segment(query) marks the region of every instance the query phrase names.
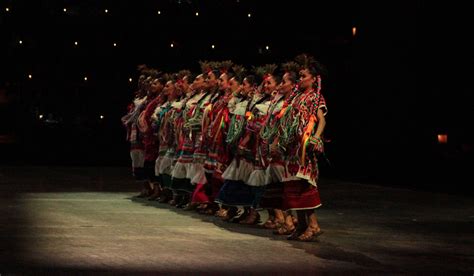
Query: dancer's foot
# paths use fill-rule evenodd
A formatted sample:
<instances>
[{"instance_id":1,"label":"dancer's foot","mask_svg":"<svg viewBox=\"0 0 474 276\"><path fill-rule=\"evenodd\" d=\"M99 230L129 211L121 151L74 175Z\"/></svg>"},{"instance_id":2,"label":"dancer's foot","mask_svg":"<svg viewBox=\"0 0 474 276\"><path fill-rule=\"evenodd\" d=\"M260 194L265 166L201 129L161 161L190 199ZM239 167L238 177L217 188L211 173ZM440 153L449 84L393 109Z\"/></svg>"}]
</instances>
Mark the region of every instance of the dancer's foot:
<instances>
[{"instance_id":1,"label":"dancer's foot","mask_svg":"<svg viewBox=\"0 0 474 276\"><path fill-rule=\"evenodd\" d=\"M220 208L222 209L220 209L217 211L216 212L214 215L217 217L222 218L226 216L228 211L228 209Z\"/></svg>"},{"instance_id":2,"label":"dancer's foot","mask_svg":"<svg viewBox=\"0 0 474 276\"><path fill-rule=\"evenodd\" d=\"M301 241L308 242L316 240L314 239L316 238L322 234L323 234L323 232L319 227L315 228L308 226L308 228L299 236L298 236L296 240Z\"/></svg>"},{"instance_id":3,"label":"dancer's foot","mask_svg":"<svg viewBox=\"0 0 474 276\"><path fill-rule=\"evenodd\" d=\"M150 195L150 191L149 190L144 188L145 189L142 189L140 193L135 197L139 198L144 198L149 196Z\"/></svg>"},{"instance_id":4,"label":"dancer's foot","mask_svg":"<svg viewBox=\"0 0 474 276\"><path fill-rule=\"evenodd\" d=\"M242 224L248 225L252 225L260 223L260 215L255 209L251 209L249 213L246 217L246 218L240 221L239 223Z\"/></svg>"},{"instance_id":5,"label":"dancer's foot","mask_svg":"<svg viewBox=\"0 0 474 276\"><path fill-rule=\"evenodd\" d=\"M283 224L272 232L274 233L272 234L279 235L289 235L296 231L296 227L294 225L288 226L287 224Z\"/></svg>"},{"instance_id":6,"label":"dancer's foot","mask_svg":"<svg viewBox=\"0 0 474 276\"><path fill-rule=\"evenodd\" d=\"M156 187L153 191L153 192L148 198L148 200L157 200L155 199L159 198L160 195L162 191L160 188Z\"/></svg>"},{"instance_id":7,"label":"dancer's foot","mask_svg":"<svg viewBox=\"0 0 474 276\"><path fill-rule=\"evenodd\" d=\"M270 219L266 221L263 226L268 229L276 229L280 227L284 224L284 221L280 221L276 219L272 220L271 221Z\"/></svg>"},{"instance_id":8,"label":"dancer's foot","mask_svg":"<svg viewBox=\"0 0 474 276\"><path fill-rule=\"evenodd\" d=\"M234 207L230 207L227 211L225 215L225 216L222 217L223 222L224 221L228 221L232 220L236 215L237 217L238 212L238 208Z\"/></svg>"},{"instance_id":9,"label":"dancer's foot","mask_svg":"<svg viewBox=\"0 0 474 276\"><path fill-rule=\"evenodd\" d=\"M190 202L191 203L186 204L183 209L183 210L187 211L191 211L196 209L198 207L198 203L194 203Z\"/></svg>"}]
</instances>

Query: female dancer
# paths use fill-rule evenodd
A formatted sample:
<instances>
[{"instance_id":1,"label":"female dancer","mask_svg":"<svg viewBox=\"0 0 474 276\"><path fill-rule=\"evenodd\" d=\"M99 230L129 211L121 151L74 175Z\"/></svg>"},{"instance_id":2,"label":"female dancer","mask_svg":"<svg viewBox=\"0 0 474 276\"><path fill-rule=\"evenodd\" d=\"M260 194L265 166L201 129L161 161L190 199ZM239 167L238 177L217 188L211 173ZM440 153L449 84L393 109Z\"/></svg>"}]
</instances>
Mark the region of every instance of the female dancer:
<instances>
[{"instance_id":1,"label":"female dancer","mask_svg":"<svg viewBox=\"0 0 474 276\"><path fill-rule=\"evenodd\" d=\"M296 58L302 66L300 72L299 93L293 97L290 96L291 101L283 113L280 123L280 129L278 143L273 148L274 153L278 149L285 152L287 159L286 166L287 176L284 180L283 205L283 210L296 210L298 217L298 229L288 238L303 241L310 241L322 233L317 220L315 209L321 206L317 183L319 174L317 160L318 156L323 150L323 143L321 137L326 124L325 118L326 110L325 100L321 93L321 79L322 67L307 55L301 55Z\"/></svg>"}]
</instances>

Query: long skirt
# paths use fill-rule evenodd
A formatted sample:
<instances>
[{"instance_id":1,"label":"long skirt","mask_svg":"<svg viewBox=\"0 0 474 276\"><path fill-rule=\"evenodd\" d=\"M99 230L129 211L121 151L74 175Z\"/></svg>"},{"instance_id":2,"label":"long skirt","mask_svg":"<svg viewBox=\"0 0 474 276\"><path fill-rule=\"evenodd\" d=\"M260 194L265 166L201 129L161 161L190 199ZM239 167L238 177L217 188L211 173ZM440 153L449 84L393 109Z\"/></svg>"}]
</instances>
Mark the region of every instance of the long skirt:
<instances>
[{"instance_id":1,"label":"long skirt","mask_svg":"<svg viewBox=\"0 0 474 276\"><path fill-rule=\"evenodd\" d=\"M265 189L262 198L260 202L260 206L261 208L270 209L282 209L283 207L283 199L284 187L284 183L280 182L276 182L278 183L272 183L265 186Z\"/></svg>"},{"instance_id":2,"label":"long skirt","mask_svg":"<svg viewBox=\"0 0 474 276\"><path fill-rule=\"evenodd\" d=\"M195 203L208 203L213 202L210 195L209 188L209 183L205 183L207 184L196 184L195 187L192 197L192 202Z\"/></svg>"},{"instance_id":3,"label":"long skirt","mask_svg":"<svg viewBox=\"0 0 474 276\"><path fill-rule=\"evenodd\" d=\"M214 202L220 191L223 185L223 179L214 173L215 174L211 174L205 173L208 180L206 184L197 184L195 189L193 193L192 202L195 203L209 203Z\"/></svg>"},{"instance_id":4,"label":"long skirt","mask_svg":"<svg viewBox=\"0 0 474 276\"><path fill-rule=\"evenodd\" d=\"M319 207L322 205L321 202L319 192L316 186L311 185L307 180L294 180L292 181L284 182L283 191L283 210L299 210L314 209Z\"/></svg>"},{"instance_id":5,"label":"long skirt","mask_svg":"<svg viewBox=\"0 0 474 276\"><path fill-rule=\"evenodd\" d=\"M245 207L249 207L258 208L260 199L264 191L264 187L258 186L251 186L246 184L242 181L228 180L224 180L224 183L215 201L222 204L230 206Z\"/></svg>"},{"instance_id":6,"label":"long skirt","mask_svg":"<svg viewBox=\"0 0 474 276\"><path fill-rule=\"evenodd\" d=\"M163 188L171 189L172 184L172 180L171 175L167 174L160 174L161 184Z\"/></svg>"},{"instance_id":7,"label":"long skirt","mask_svg":"<svg viewBox=\"0 0 474 276\"><path fill-rule=\"evenodd\" d=\"M158 178L155 174L155 160L151 160L151 161L146 160L144 163L144 175L147 180L151 182L158 182Z\"/></svg>"},{"instance_id":8,"label":"long skirt","mask_svg":"<svg viewBox=\"0 0 474 276\"><path fill-rule=\"evenodd\" d=\"M184 178L172 178L172 180L171 189L178 194L189 193L187 194L193 193L195 186L191 184L190 179Z\"/></svg>"}]
</instances>

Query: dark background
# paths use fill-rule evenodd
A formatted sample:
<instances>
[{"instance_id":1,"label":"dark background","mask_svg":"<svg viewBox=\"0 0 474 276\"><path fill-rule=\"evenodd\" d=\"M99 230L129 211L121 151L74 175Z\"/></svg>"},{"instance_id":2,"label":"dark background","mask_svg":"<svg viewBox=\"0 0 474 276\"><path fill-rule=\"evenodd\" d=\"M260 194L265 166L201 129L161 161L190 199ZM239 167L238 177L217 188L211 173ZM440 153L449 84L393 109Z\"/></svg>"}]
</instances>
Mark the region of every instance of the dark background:
<instances>
[{"instance_id":1,"label":"dark background","mask_svg":"<svg viewBox=\"0 0 474 276\"><path fill-rule=\"evenodd\" d=\"M33 165L128 166L130 162L124 129L119 122L135 90L137 77L136 65L144 63L168 72L183 69L199 70L198 60L218 60L229 59L246 66L286 62L302 52L310 53L327 66L329 74L322 87L329 109L326 135L331 141L326 146L331 165L321 162L323 176L348 180L457 193L471 193L473 145L473 86L470 80L473 72L472 3L456 2L435 4L430 1L386 1L376 4L365 1L273 1L227 0L191 1L30 1L0 1L0 165ZM448 144L438 144L437 134L448 134ZM352 35L352 27L357 27L356 36Z\"/></svg>"}]
</instances>

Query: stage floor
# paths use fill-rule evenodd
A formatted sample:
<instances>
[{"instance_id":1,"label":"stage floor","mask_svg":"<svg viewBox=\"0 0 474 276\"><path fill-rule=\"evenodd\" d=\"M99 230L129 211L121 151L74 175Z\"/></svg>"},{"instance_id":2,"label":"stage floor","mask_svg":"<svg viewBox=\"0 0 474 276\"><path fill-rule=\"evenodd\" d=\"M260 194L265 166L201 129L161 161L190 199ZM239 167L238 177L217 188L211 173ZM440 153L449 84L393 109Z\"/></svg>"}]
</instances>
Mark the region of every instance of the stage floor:
<instances>
[{"instance_id":1,"label":"stage floor","mask_svg":"<svg viewBox=\"0 0 474 276\"><path fill-rule=\"evenodd\" d=\"M1 167L0 172L0 275L11 273L84 274L102 272L107 274L124 273L130 274L159 272L168 273L260 274L264 273L293 274L312 274L326 272L347 272L384 274L413 272L426 273L465 273L471 275L474 271L474 198L408 190L323 179L320 185L323 206L317 212L321 226L325 231L318 241L310 243L287 241L260 227L249 227L221 222L216 218L178 209L162 204L132 198L140 188L130 177L128 168L100 167Z\"/></svg>"}]
</instances>

